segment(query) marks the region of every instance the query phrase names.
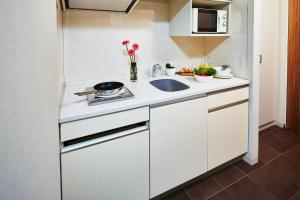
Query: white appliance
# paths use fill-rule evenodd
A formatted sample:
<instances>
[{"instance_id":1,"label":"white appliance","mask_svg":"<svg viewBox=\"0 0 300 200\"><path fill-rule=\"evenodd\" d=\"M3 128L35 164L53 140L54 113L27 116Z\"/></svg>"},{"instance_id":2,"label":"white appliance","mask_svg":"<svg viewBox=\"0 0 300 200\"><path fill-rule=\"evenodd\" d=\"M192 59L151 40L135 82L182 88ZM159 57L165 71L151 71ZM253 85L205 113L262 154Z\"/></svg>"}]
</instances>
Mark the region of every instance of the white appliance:
<instances>
[{"instance_id":1,"label":"white appliance","mask_svg":"<svg viewBox=\"0 0 300 200\"><path fill-rule=\"evenodd\" d=\"M64 10L70 9L74 9L93 10L110 11L123 12L127 12L127 13L137 4L139 0L62 0L62 3Z\"/></svg>"},{"instance_id":2,"label":"white appliance","mask_svg":"<svg viewBox=\"0 0 300 200\"><path fill-rule=\"evenodd\" d=\"M200 8L193 8L193 14L192 19L193 23L192 32L195 33L227 33L227 27L228 25L227 20L228 12L225 10L208 9Z\"/></svg>"}]
</instances>

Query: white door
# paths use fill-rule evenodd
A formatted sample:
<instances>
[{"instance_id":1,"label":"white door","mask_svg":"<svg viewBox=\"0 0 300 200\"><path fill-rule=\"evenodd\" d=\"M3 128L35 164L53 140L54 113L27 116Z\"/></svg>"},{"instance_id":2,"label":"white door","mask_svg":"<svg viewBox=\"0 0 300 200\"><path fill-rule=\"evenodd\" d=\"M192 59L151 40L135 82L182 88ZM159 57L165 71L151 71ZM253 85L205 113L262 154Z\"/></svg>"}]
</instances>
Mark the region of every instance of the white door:
<instances>
[{"instance_id":1,"label":"white door","mask_svg":"<svg viewBox=\"0 0 300 200\"><path fill-rule=\"evenodd\" d=\"M62 186L63 200L149 200L149 130L131 135L73 151L71 152L62 154Z\"/></svg>"},{"instance_id":2,"label":"white door","mask_svg":"<svg viewBox=\"0 0 300 200\"><path fill-rule=\"evenodd\" d=\"M208 113L208 170L213 169L243 154L247 152L248 148L248 103L249 102L237 105L227 108Z\"/></svg>"},{"instance_id":3,"label":"white door","mask_svg":"<svg viewBox=\"0 0 300 200\"><path fill-rule=\"evenodd\" d=\"M202 98L200 99L187 101L150 109L150 197L152 198L202 174L207 171L207 115L208 111L207 106L207 98Z\"/></svg>"},{"instance_id":4,"label":"white door","mask_svg":"<svg viewBox=\"0 0 300 200\"><path fill-rule=\"evenodd\" d=\"M277 114L278 87L279 75L278 73L280 61L279 55L280 49L280 42L279 38L280 24L280 0L262 0L261 3L261 53L263 56L263 62L260 67L260 114L259 125L261 126L276 120Z\"/></svg>"}]
</instances>

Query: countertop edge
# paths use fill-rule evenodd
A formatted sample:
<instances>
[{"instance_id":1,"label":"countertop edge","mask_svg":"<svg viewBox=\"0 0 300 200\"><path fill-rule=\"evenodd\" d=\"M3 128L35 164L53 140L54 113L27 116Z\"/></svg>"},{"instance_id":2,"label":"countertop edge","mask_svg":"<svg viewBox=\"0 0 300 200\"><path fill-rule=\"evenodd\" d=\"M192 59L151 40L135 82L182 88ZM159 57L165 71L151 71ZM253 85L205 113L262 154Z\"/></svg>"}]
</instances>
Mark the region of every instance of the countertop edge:
<instances>
[{"instance_id":1,"label":"countertop edge","mask_svg":"<svg viewBox=\"0 0 300 200\"><path fill-rule=\"evenodd\" d=\"M143 107L152 106L150 105L161 103L178 99L183 98L189 97L197 95L205 94L213 92L216 92L233 88L244 86L246 86L250 84L250 80L244 80L240 82L228 85L225 84L223 87L218 87L218 89L211 89L195 91L185 94L179 94L178 96L174 97L167 98L149 101L145 100L144 102L131 104L127 106L124 106L119 108L113 109L106 111L101 111L91 112L87 114L75 115L77 116L59 118L59 124L68 123L74 121L96 117L102 116L105 115L124 111L138 108Z\"/></svg>"}]
</instances>

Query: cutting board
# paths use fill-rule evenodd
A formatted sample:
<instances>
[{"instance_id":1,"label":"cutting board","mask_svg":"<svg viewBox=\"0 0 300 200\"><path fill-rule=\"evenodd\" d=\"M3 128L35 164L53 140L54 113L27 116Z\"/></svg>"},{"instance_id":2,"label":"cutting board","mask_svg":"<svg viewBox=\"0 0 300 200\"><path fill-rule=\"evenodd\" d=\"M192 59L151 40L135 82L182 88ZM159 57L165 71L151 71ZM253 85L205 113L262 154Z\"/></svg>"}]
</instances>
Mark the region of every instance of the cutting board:
<instances>
[{"instance_id":1,"label":"cutting board","mask_svg":"<svg viewBox=\"0 0 300 200\"><path fill-rule=\"evenodd\" d=\"M176 72L176 74L183 76L193 76L195 74L191 73L181 72Z\"/></svg>"}]
</instances>

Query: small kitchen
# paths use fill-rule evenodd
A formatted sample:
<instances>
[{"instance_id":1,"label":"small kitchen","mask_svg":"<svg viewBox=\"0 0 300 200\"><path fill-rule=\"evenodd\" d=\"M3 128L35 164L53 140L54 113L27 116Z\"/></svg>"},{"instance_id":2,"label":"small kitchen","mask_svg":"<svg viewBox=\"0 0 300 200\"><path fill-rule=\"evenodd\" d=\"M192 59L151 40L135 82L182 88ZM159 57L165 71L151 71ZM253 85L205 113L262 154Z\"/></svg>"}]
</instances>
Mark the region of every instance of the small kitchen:
<instances>
[{"instance_id":1,"label":"small kitchen","mask_svg":"<svg viewBox=\"0 0 300 200\"><path fill-rule=\"evenodd\" d=\"M248 1L214 0L176 0L172 1L158 0L124 1L117 3L106 1L98 4L92 1L62 1L62 8L58 7L58 31L60 49L63 54L60 61L63 66L61 73L63 85L59 120L60 128L62 200L88 199L125 200L160 199L188 184L212 172L246 157L249 150L249 115L250 88L248 58ZM221 21L219 25L214 24L213 20Z\"/></svg>"},{"instance_id":2,"label":"small kitchen","mask_svg":"<svg viewBox=\"0 0 300 200\"><path fill-rule=\"evenodd\" d=\"M192 200L238 200L242 199L265 200L285 199L296 200L300 198L300 155L299 66L300 26L298 22L300 3L296 0L105 0L41 0L20 1L0 0L1 37L0 60L1 71L0 76L0 169L0 199L7 200Z\"/></svg>"},{"instance_id":3,"label":"small kitchen","mask_svg":"<svg viewBox=\"0 0 300 200\"><path fill-rule=\"evenodd\" d=\"M2 0L0 4L1 37L0 60L0 91L2 95L0 102L0 181L0 200L51 200L102 199L109 200L178 199L172 197L182 190L184 196L188 195L186 188L190 188L195 184L206 182L229 168L237 168L238 175L248 179L236 166L240 161L249 167L255 167L258 162L259 118L259 44L257 32L260 17L254 12L260 4L259 0L54 0L10 1ZM206 199L227 187L212 180L218 191L213 190ZM201 186L192 191L203 196L206 188ZM189 196L183 200L198 199Z\"/></svg>"}]
</instances>

